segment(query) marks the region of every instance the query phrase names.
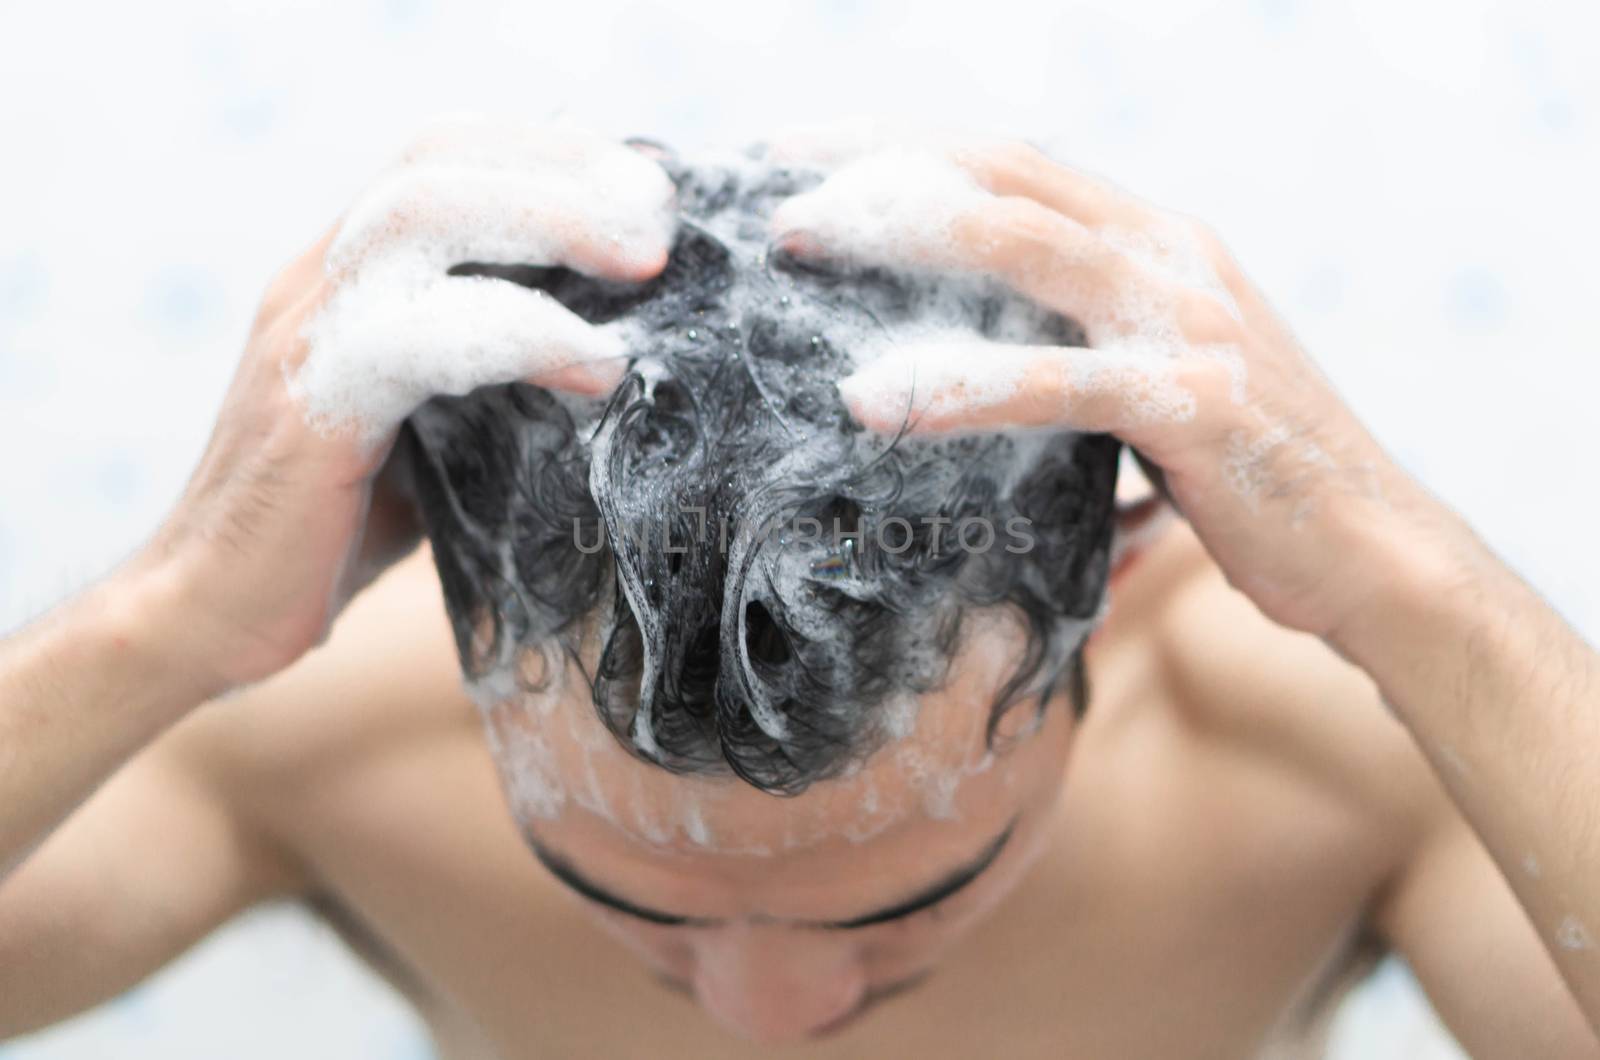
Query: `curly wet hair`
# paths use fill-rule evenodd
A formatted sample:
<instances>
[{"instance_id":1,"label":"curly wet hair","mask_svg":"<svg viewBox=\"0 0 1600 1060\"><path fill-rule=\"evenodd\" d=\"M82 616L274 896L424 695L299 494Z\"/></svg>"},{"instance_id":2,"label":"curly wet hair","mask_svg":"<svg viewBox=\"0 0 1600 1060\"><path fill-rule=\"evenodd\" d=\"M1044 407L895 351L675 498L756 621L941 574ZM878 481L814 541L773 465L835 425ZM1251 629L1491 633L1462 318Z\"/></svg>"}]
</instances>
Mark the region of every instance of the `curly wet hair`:
<instances>
[{"instance_id":1,"label":"curly wet hair","mask_svg":"<svg viewBox=\"0 0 1600 1060\"><path fill-rule=\"evenodd\" d=\"M679 188L680 228L665 271L648 284L618 287L560 268L461 265L452 271L541 289L590 322L624 328L634 360L610 399L591 403L519 383L431 401L409 419L401 437L467 680L540 671L512 663L525 650L578 660L601 720L632 753L676 772L730 772L770 794L793 795L867 754L886 737L890 698L937 689L973 609L1004 606L1020 617L1027 636L1019 661L988 708L990 741L1003 714L1027 702L1039 713L1063 687L1077 712L1087 704L1080 646L1106 592L1119 444L1107 436L1054 433L883 437L854 424L835 390L863 341L888 339L928 320L1009 341L1083 343L1075 322L1030 306L987 281L799 264L763 244L772 206L821 178L756 162L694 166L669 157L665 163ZM587 621L600 628L599 664L584 669L576 647Z\"/></svg>"}]
</instances>

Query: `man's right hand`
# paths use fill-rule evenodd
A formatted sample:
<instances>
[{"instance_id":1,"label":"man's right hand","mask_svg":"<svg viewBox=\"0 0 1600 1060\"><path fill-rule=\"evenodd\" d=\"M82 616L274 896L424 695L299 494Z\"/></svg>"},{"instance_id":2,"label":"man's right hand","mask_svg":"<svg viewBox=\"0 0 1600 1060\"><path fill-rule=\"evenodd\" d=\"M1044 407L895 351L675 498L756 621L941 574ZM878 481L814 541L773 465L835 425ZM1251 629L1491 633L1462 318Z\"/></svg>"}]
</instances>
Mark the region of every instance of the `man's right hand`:
<instances>
[{"instance_id":1,"label":"man's right hand","mask_svg":"<svg viewBox=\"0 0 1600 1060\"><path fill-rule=\"evenodd\" d=\"M320 642L347 598L414 543L418 528L386 469L397 426L406 414L431 395L524 379L571 390L602 392L621 375L624 353L614 335L580 320L545 294L490 277L449 275L448 267L462 262L566 266L597 277L626 282L648 280L665 264L672 230L674 186L659 165L635 150L565 126L504 126L461 121L437 128L414 146L331 232L287 267L270 285L207 449L184 495L147 550L129 566L178 586L191 636L187 649L216 692L268 677Z\"/></svg>"}]
</instances>

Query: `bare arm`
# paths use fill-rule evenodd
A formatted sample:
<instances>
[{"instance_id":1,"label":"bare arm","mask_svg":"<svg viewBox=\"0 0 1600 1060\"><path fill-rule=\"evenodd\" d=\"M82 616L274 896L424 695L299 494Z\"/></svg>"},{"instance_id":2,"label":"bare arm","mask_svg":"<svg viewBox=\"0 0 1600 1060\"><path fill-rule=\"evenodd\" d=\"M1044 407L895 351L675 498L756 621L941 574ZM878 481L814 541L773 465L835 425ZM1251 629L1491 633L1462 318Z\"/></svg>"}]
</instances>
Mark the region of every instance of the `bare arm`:
<instances>
[{"instance_id":1,"label":"bare arm","mask_svg":"<svg viewBox=\"0 0 1600 1060\"><path fill-rule=\"evenodd\" d=\"M21 634L0 642L0 825L0 881L42 837L122 761L216 690L213 677L194 663L174 585L155 574L128 571L72 601Z\"/></svg>"},{"instance_id":2,"label":"bare arm","mask_svg":"<svg viewBox=\"0 0 1600 1060\"><path fill-rule=\"evenodd\" d=\"M416 524L389 455L400 420L433 393L529 379L554 388L594 391L619 370L617 341L542 295L499 280L450 274L454 254L478 263L560 265L621 283L647 280L665 264L673 219L671 181L655 162L628 148L565 126L495 126L467 121L448 125L419 142L347 221L283 270L264 299L210 441L182 497L148 545L107 580L0 643L0 1033L55 1017L121 986L283 879L257 840L224 810L191 752L141 749L212 698L265 681L318 645L349 598L416 541ZM291 385L316 359L352 392L388 395L357 422L313 421L308 390ZM379 362L396 337L422 333L435 374L395 381ZM352 332L313 351L306 331L333 302L355 311ZM596 182L596 173L631 188L621 205L571 193ZM409 268L397 298L367 279Z\"/></svg>"},{"instance_id":3,"label":"bare arm","mask_svg":"<svg viewBox=\"0 0 1600 1060\"><path fill-rule=\"evenodd\" d=\"M1244 596L1224 588L1209 565L1205 575L1167 597L1158 634L1181 682L1177 692L1185 703L1199 705L1195 716L1228 743L1260 756L1357 822L1345 848L1349 866L1367 865L1365 912L1369 926L1405 957L1440 1014L1472 1057L1519 1059L1531 1057L1600 1058L1600 1046L1539 932L1404 724L1386 707L1371 676L1335 654L1325 643L1270 623ZM1169 532L1167 557L1184 557L1188 533ZM1519 868L1524 877L1541 878L1546 867L1535 858Z\"/></svg>"},{"instance_id":4,"label":"bare arm","mask_svg":"<svg viewBox=\"0 0 1600 1060\"><path fill-rule=\"evenodd\" d=\"M269 679L200 707L135 755L54 830L0 887L0 1040L63 1018L124 991L249 906L274 898L302 898L331 893L322 858L341 830L336 819L345 790L382 791L396 740L416 742L422 728L429 747L463 729L469 741L477 736L477 719L460 688L452 641L426 547L389 570L345 609L325 645Z\"/></svg>"},{"instance_id":5,"label":"bare arm","mask_svg":"<svg viewBox=\"0 0 1600 1060\"><path fill-rule=\"evenodd\" d=\"M1232 593L1177 612L1167 638L1194 658L1187 669L1207 678L1195 693L1215 703L1254 698L1270 704L1233 721L1238 730L1271 748L1274 758L1294 762L1296 774L1321 782L1376 830L1387 866L1370 908L1372 925L1407 961L1445 1022L1473 1057L1519 1060L1529 1057L1600 1058L1600 1041L1576 995L1583 983L1581 972L1562 967L1560 958L1585 942L1574 923L1540 916L1537 899L1558 867L1530 843L1510 864L1505 853L1492 857L1482 823L1528 811L1518 798L1497 798L1486 774L1522 796L1538 798L1543 775L1520 780L1507 769L1519 764L1540 770L1532 755L1543 736L1494 748L1457 741L1430 745L1441 729L1424 734L1394 704L1394 690L1376 688L1375 665L1360 671L1317 642L1271 627L1259 613L1239 614L1242 597ZM1413 664L1430 657L1427 640L1440 635L1440 619L1406 613L1403 603L1411 592L1432 585L1419 599L1450 614L1457 583L1423 574L1444 553L1433 551L1417 558L1393 579L1397 598L1360 628L1380 647ZM1470 693L1455 694L1439 674L1421 680L1430 702L1470 706L1496 691L1476 672ZM1536 659L1544 647L1566 644L1559 625L1539 644L1536 625L1521 649ZM1576 719L1567 730L1577 762L1594 746ZM1464 662L1481 653L1499 661L1510 657L1504 648L1479 651L1464 645L1448 656ZM1481 819L1470 824L1464 809L1480 781ZM1563 828L1580 829L1588 817L1576 806ZM1509 833L1527 837L1552 830L1545 824ZM1543 797L1560 800L1560 785L1544 788ZM1500 690L1506 703L1517 703L1516 690ZM1517 615L1494 613L1518 630ZM1501 608L1517 598L1509 592L1498 598Z\"/></svg>"},{"instance_id":6,"label":"bare arm","mask_svg":"<svg viewBox=\"0 0 1600 1060\"><path fill-rule=\"evenodd\" d=\"M1377 929L1405 957L1434 1006L1469 1055L1485 1060L1542 1057L1572 1059L1600 1057L1600 1046L1537 931L1477 837L1448 804L1429 833L1390 885L1373 913Z\"/></svg>"},{"instance_id":7,"label":"bare arm","mask_svg":"<svg viewBox=\"0 0 1600 1060\"><path fill-rule=\"evenodd\" d=\"M237 758L226 744L228 719L216 716L214 707L190 717L131 760L62 823L0 887L0 1040L37 1028L87 1008L124 991L240 911L264 899L298 893L304 884L298 865L231 791ZM221 708L272 709L274 702L239 702Z\"/></svg>"},{"instance_id":8,"label":"bare arm","mask_svg":"<svg viewBox=\"0 0 1600 1060\"><path fill-rule=\"evenodd\" d=\"M1532 925L1529 934L1543 943L1595 1027L1600 1027L1600 777L1600 659L1542 600L1462 531L1461 559L1441 561L1443 543L1429 550L1426 537L1367 541L1360 553L1375 557L1397 552L1385 565L1394 580L1330 639L1372 675L1429 758L1447 790L1505 877L1493 882L1500 893L1514 892Z\"/></svg>"}]
</instances>

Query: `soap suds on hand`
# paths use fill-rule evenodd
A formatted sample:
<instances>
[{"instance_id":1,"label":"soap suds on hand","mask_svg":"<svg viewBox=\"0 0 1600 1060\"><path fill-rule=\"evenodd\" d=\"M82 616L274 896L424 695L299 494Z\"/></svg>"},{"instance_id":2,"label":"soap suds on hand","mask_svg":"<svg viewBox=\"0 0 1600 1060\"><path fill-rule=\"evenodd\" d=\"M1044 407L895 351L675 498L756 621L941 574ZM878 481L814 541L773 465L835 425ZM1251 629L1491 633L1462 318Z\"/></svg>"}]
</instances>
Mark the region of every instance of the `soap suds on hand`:
<instances>
[{"instance_id":1,"label":"soap suds on hand","mask_svg":"<svg viewBox=\"0 0 1600 1060\"><path fill-rule=\"evenodd\" d=\"M615 330L588 324L545 294L482 276L449 274L458 264L567 265L581 271L603 268L634 277L664 259L675 228L674 185L658 164L634 150L566 125L505 126L458 120L431 134L351 208L326 256L333 293L304 327L307 358L289 377L290 389L319 430L351 430L365 442L378 442L429 396L466 393L478 386L539 377L576 366L590 366L591 390L602 391L622 375L626 346Z\"/></svg>"},{"instance_id":2,"label":"soap suds on hand","mask_svg":"<svg viewBox=\"0 0 1600 1060\"><path fill-rule=\"evenodd\" d=\"M1039 263L1027 285L1054 296L1054 308L1078 318L1093 349L1071 348L1060 359L1067 390L1073 395L1118 394L1127 423L1092 424L1097 430L1150 422L1182 422L1194 416L1195 397L1180 384L1178 370L1187 357L1202 356L1226 360L1236 402L1244 398L1244 365L1226 344L1206 343L1201 350L1184 336L1178 321L1178 296L1213 298L1225 316L1237 318L1238 309L1185 223L1164 217L1154 233L1113 227L1087 229L1061 216L1061 244L1043 247L1007 228L995 197L940 149L897 146L860 154L829 175L819 187L784 204L773 219L774 234L858 268L876 266L931 272L958 267L987 268L998 248L981 240L985 219L999 215L998 231ZM957 344L938 334L904 338L889 351L899 363L868 364L846 384L848 397L860 407L909 406L913 378L928 410L952 420L964 409L994 409L1017 399L1030 366L1043 362L1044 351L980 340ZM1098 269L1118 256L1127 264L1112 270L1118 285L1107 289Z\"/></svg>"}]
</instances>

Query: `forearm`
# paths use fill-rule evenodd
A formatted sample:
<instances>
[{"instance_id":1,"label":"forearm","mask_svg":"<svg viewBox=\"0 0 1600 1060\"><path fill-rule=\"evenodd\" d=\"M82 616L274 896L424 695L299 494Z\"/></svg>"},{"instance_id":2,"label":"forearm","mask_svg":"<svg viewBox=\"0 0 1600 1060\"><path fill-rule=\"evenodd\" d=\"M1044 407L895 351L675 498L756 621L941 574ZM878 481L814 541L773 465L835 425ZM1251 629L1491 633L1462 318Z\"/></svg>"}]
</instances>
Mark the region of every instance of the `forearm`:
<instances>
[{"instance_id":1,"label":"forearm","mask_svg":"<svg viewBox=\"0 0 1600 1060\"><path fill-rule=\"evenodd\" d=\"M1600 717L1600 657L1536 594L1492 555L1464 525L1443 510L1426 511L1429 500L1390 520L1369 518L1352 531L1366 539L1348 552L1391 571L1382 590L1332 637L1336 646L1370 674L1433 763L1442 781L1514 889L1592 1024L1600 1029Z\"/></svg>"},{"instance_id":2,"label":"forearm","mask_svg":"<svg viewBox=\"0 0 1600 1060\"><path fill-rule=\"evenodd\" d=\"M60 606L34 624L0 642L0 879L4 878L54 826L133 753L216 691L204 667L196 666L196 632L186 627L178 581L167 572L136 563Z\"/></svg>"}]
</instances>

